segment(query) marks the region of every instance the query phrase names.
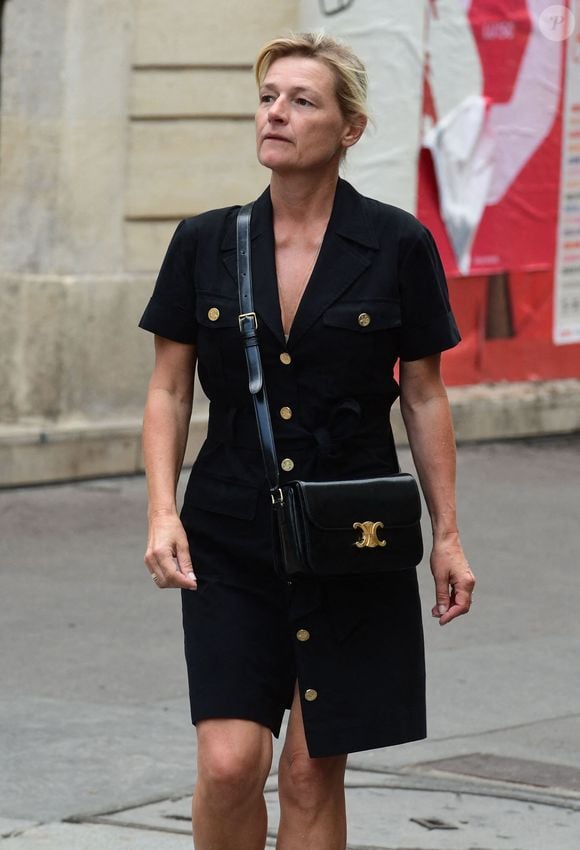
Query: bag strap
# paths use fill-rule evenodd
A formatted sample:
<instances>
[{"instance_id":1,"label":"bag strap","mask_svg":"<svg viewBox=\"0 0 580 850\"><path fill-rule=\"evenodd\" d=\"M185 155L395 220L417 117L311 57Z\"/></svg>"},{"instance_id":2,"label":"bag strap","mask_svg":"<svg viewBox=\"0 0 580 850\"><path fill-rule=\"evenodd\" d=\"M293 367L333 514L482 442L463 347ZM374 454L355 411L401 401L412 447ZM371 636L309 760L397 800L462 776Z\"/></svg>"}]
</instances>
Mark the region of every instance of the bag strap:
<instances>
[{"instance_id":1,"label":"bag strap","mask_svg":"<svg viewBox=\"0 0 580 850\"><path fill-rule=\"evenodd\" d=\"M257 332L258 324L253 302L251 262L250 226L253 203L248 203L239 210L236 226L237 236L237 271L240 309L239 326L243 342L248 373L249 390L252 397L267 480L274 505L278 505L283 501L279 483L278 463L272 426L267 397Z\"/></svg>"}]
</instances>

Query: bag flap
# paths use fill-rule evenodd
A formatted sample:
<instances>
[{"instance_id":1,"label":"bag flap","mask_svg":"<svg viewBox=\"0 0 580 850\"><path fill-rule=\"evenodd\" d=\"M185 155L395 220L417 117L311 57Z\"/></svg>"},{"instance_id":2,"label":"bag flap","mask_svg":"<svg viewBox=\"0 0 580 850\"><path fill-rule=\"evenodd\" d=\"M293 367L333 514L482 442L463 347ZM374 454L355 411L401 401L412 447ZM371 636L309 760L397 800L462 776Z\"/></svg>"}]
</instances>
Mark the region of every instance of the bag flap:
<instances>
[{"instance_id":1,"label":"bag flap","mask_svg":"<svg viewBox=\"0 0 580 850\"><path fill-rule=\"evenodd\" d=\"M305 514L313 525L326 531L352 529L354 523L381 522L384 528L389 528L409 526L419 522L421 515L421 503L417 484L413 476L407 473L399 473L379 478L329 482L308 482L296 481L291 484L303 506Z\"/></svg>"}]
</instances>

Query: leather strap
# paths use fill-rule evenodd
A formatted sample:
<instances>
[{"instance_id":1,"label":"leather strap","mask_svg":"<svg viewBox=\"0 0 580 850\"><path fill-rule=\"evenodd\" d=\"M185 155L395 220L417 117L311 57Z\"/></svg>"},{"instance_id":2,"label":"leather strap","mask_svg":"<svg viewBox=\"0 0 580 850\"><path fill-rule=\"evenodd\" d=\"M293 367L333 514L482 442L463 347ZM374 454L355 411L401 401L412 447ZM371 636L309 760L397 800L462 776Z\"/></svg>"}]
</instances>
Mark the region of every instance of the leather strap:
<instances>
[{"instance_id":1,"label":"leather strap","mask_svg":"<svg viewBox=\"0 0 580 850\"><path fill-rule=\"evenodd\" d=\"M253 202L240 208L237 218L237 269L240 311L239 326L243 342L248 373L249 390L252 397L267 480L274 505L278 505L283 501L279 483L278 463L267 397L257 333L258 324L253 303L251 260L250 226Z\"/></svg>"}]
</instances>

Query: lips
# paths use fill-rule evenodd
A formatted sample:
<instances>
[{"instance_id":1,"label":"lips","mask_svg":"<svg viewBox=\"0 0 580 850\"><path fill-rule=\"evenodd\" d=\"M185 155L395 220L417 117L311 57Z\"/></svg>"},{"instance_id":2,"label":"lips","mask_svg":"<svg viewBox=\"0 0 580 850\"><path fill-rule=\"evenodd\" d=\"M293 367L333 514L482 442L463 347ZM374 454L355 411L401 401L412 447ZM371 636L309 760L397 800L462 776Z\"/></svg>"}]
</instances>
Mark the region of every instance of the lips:
<instances>
[{"instance_id":1,"label":"lips","mask_svg":"<svg viewBox=\"0 0 580 850\"><path fill-rule=\"evenodd\" d=\"M273 140L277 141L290 142L290 140L284 137L273 134L267 134L264 138L264 140Z\"/></svg>"}]
</instances>

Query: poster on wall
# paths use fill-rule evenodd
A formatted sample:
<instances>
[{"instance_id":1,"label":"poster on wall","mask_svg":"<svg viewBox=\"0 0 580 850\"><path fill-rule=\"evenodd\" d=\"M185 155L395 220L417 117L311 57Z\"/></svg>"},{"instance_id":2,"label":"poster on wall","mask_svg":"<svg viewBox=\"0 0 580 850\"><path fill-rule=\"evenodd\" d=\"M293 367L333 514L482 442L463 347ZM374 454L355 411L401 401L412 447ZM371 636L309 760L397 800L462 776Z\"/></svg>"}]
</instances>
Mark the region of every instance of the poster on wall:
<instances>
[{"instance_id":1,"label":"poster on wall","mask_svg":"<svg viewBox=\"0 0 580 850\"><path fill-rule=\"evenodd\" d=\"M546 37L539 22L547 0L368 0L301 0L301 27L324 30L343 38L355 48L367 66L370 80L369 104L376 124L353 152L347 176L362 191L416 212L433 231L449 275L463 275L552 266L554 260L561 136L560 113L564 44ZM430 152L428 157L418 155L422 147Z\"/></svg>"},{"instance_id":2,"label":"poster on wall","mask_svg":"<svg viewBox=\"0 0 580 850\"><path fill-rule=\"evenodd\" d=\"M580 342L580 34L577 30L568 42L564 107L564 125L562 147L562 162L555 276L554 341L558 344L568 344ZM580 2L576 2L576 20L580 22Z\"/></svg>"},{"instance_id":3,"label":"poster on wall","mask_svg":"<svg viewBox=\"0 0 580 850\"><path fill-rule=\"evenodd\" d=\"M448 278L459 287L469 278L469 298L455 290L455 303L462 312L464 344L456 356L472 363L456 380L536 379L580 374L579 349L563 344L580 342L580 0L555 5L544 0L368 0L300 0L300 28L322 30L346 40L363 59L369 74L369 105L373 122L358 145L349 152L344 175L363 193L411 211L430 228L437 242Z\"/></svg>"},{"instance_id":4,"label":"poster on wall","mask_svg":"<svg viewBox=\"0 0 580 850\"><path fill-rule=\"evenodd\" d=\"M449 273L475 274L550 268L554 261L561 136L561 102L564 48L563 41L547 37L542 22L547 0L449 0L429 4L426 38L426 52L423 144L431 151L431 158L422 157L418 209L450 243L446 260ZM454 46L460 32L465 47L458 65Z\"/></svg>"},{"instance_id":5,"label":"poster on wall","mask_svg":"<svg viewBox=\"0 0 580 850\"><path fill-rule=\"evenodd\" d=\"M420 126L422 95L421 61L424 20L424 0L301 0L299 28L306 31L323 31L342 38L349 43L365 63L369 78L369 104L372 121L360 142L348 152L342 175L362 193L414 212L417 204L417 153L420 146Z\"/></svg>"}]
</instances>

